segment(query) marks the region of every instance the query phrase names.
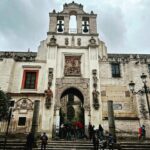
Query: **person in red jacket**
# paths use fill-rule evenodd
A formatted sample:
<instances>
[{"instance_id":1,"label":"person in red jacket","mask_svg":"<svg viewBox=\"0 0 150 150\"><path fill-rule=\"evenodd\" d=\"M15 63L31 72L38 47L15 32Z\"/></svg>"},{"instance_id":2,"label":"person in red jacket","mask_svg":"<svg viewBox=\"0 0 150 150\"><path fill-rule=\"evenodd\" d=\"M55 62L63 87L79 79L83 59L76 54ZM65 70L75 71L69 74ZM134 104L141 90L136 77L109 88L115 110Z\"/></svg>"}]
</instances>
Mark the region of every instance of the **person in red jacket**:
<instances>
[{"instance_id":1,"label":"person in red jacket","mask_svg":"<svg viewBox=\"0 0 150 150\"><path fill-rule=\"evenodd\" d=\"M139 127L138 132L138 137L140 141L142 137L142 127Z\"/></svg>"}]
</instances>

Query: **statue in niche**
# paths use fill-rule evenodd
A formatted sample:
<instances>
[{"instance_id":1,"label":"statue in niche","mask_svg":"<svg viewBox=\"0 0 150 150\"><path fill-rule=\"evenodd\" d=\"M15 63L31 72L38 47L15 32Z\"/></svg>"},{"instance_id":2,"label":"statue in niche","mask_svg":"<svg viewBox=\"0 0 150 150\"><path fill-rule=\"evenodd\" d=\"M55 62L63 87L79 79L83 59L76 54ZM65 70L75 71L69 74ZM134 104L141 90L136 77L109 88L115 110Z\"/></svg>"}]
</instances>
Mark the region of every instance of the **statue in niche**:
<instances>
[{"instance_id":1,"label":"statue in niche","mask_svg":"<svg viewBox=\"0 0 150 150\"><path fill-rule=\"evenodd\" d=\"M81 46L81 38L78 38L77 43L78 46Z\"/></svg>"},{"instance_id":2,"label":"statue in niche","mask_svg":"<svg viewBox=\"0 0 150 150\"><path fill-rule=\"evenodd\" d=\"M56 45L56 39L54 35L50 38L50 42L46 44L48 45L46 46L52 46Z\"/></svg>"},{"instance_id":3,"label":"statue in niche","mask_svg":"<svg viewBox=\"0 0 150 150\"><path fill-rule=\"evenodd\" d=\"M27 103L26 99L23 99L23 100L20 106L21 109L27 109Z\"/></svg>"},{"instance_id":4,"label":"statue in niche","mask_svg":"<svg viewBox=\"0 0 150 150\"><path fill-rule=\"evenodd\" d=\"M98 104L98 99L99 93L96 89L92 92L93 96L93 100L94 104Z\"/></svg>"},{"instance_id":5,"label":"statue in niche","mask_svg":"<svg viewBox=\"0 0 150 150\"><path fill-rule=\"evenodd\" d=\"M75 39L73 35L72 37L72 46L76 45L75 44Z\"/></svg>"},{"instance_id":6,"label":"statue in niche","mask_svg":"<svg viewBox=\"0 0 150 150\"><path fill-rule=\"evenodd\" d=\"M67 38L65 38L65 44L67 47L69 43L69 39Z\"/></svg>"},{"instance_id":7,"label":"statue in niche","mask_svg":"<svg viewBox=\"0 0 150 150\"><path fill-rule=\"evenodd\" d=\"M52 83L53 75L53 68L49 68L48 79L48 87L51 87Z\"/></svg>"},{"instance_id":8,"label":"statue in niche","mask_svg":"<svg viewBox=\"0 0 150 150\"><path fill-rule=\"evenodd\" d=\"M51 89L50 88L49 86L47 90L45 90L46 102L45 104L47 108L49 108L51 104L51 101L53 97L53 93Z\"/></svg>"},{"instance_id":9,"label":"statue in niche","mask_svg":"<svg viewBox=\"0 0 150 150\"><path fill-rule=\"evenodd\" d=\"M91 38L89 41L90 44L95 45L96 44L96 40L92 37Z\"/></svg>"}]
</instances>

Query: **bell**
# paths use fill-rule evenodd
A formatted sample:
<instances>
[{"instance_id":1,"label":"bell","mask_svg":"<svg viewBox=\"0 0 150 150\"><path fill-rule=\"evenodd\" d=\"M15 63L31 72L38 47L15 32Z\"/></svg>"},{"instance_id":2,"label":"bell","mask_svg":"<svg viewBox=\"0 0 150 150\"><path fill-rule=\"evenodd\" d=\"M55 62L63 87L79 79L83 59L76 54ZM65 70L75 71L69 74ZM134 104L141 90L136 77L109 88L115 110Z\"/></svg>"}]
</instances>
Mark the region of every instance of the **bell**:
<instances>
[{"instance_id":1,"label":"bell","mask_svg":"<svg viewBox=\"0 0 150 150\"><path fill-rule=\"evenodd\" d=\"M60 19L58 26L58 32L62 32L63 30L62 25L63 25L61 20Z\"/></svg>"},{"instance_id":2,"label":"bell","mask_svg":"<svg viewBox=\"0 0 150 150\"><path fill-rule=\"evenodd\" d=\"M88 26L86 21L84 21L84 26L83 24L84 27L83 32L86 33L89 31L87 27Z\"/></svg>"}]
</instances>

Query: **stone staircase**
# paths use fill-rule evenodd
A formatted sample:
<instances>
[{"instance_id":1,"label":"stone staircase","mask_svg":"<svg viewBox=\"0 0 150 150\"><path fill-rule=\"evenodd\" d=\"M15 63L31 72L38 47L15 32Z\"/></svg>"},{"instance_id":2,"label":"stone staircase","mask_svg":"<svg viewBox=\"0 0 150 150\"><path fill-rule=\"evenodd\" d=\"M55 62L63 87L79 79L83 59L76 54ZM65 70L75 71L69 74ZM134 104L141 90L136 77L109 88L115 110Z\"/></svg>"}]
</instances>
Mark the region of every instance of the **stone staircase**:
<instances>
[{"instance_id":1,"label":"stone staircase","mask_svg":"<svg viewBox=\"0 0 150 150\"><path fill-rule=\"evenodd\" d=\"M47 146L47 150L93 150L93 145L91 141L82 140L72 141L66 141L61 140L57 141L49 141ZM4 150L24 150L25 148L25 143L26 141L22 139L23 140L19 140L20 139L16 140L8 140L7 142L6 149ZM0 140L0 150L3 150L4 147L3 142L4 144L3 140ZM33 150L40 150L40 141L38 141L37 144L38 147L37 148L33 148Z\"/></svg>"},{"instance_id":2,"label":"stone staircase","mask_svg":"<svg viewBox=\"0 0 150 150\"><path fill-rule=\"evenodd\" d=\"M24 150L25 144L25 140L21 139L20 140L18 139L14 140L11 139L7 140L7 143L5 147L6 150ZM4 140L0 139L0 150L3 150L4 148Z\"/></svg>"},{"instance_id":3,"label":"stone staircase","mask_svg":"<svg viewBox=\"0 0 150 150\"><path fill-rule=\"evenodd\" d=\"M145 141L147 142L120 142L120 144L121 150L150 150L150 141Z\"/></svg>"},{"instance_id":4,"label":"stone staircase","mask_svg":"<svg viewBox=\"0 0 150 150\"><path fill-rule=\"evenodd\" d=\"M47 150L93 150L93 145L91 141L84 140L70 141L59 140L57 141L49 141L47 146ZM120 144L121 150L150 150L150 142L146 141L147 142L137 142L133 141L135 142L120 142ZM26 143L25 139L8 139L6 147L6 150L25 150L25 143ZM4 148L4 142L1 138L0 140L0 150L3 150ZM33 149L34 150L40 150L40 141L38 141L37 144L38 147ZM107 150L109 149L104 149ZM114 150L116 150L115 148Z\"/></svg>"}]
</instances>

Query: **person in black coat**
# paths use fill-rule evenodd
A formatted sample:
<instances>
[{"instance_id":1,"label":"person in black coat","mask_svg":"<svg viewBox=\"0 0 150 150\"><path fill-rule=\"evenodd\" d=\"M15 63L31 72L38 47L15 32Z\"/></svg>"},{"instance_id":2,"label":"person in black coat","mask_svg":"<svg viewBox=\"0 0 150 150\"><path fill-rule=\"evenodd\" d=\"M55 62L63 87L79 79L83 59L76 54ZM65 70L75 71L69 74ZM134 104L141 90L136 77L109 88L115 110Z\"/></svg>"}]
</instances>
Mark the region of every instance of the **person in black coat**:
<instances>
[{"instance_id":1,"label":"person in black coat","mask_svg":"<svg viewBox=\"0 0 150 150\"><path fill-rule=\"evenodd\" d=\"M26 140L27 138L26 146L26 150L32 150L33 145L34 141L34 136L32 132L31 132L27 135L27 136Z\"/></svg>"},{"instance_id":2,"label":"person in black coat","mask_svg":"<svg viewBox=\"0 0 150 150\"><path fill-rule=\"evenodd\" d=\"M48 138L45 132L44 132L40 139L41 139L41 150L44 150L42 149L46 150L46 146L47 144Z\"/></svg>"},{"instance_id":3,"label":"person in black coat","mask_svg":"<svg viewBox=\"0 0 150 150\"><path fill-rule=\"evenodd\" d=\"M93 142L94 150L98 150L99 148L99 140L97 135L96 134L95 132L93 135Z\"/></svg>"}]
</instances>

